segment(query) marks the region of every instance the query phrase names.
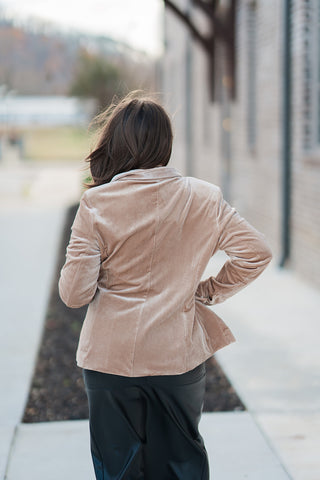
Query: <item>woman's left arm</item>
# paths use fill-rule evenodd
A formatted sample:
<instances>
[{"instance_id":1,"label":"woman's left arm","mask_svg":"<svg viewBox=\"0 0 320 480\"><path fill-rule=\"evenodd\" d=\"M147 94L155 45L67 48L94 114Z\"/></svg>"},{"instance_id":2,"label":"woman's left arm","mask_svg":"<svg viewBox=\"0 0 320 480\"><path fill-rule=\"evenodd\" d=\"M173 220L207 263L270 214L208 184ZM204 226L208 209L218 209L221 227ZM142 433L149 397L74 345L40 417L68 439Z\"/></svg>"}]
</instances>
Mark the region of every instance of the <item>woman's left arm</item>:
<instances>
[{"instance_id":1,"label":"woman's left arm","mask_svg":"<svg viewBox=\"0 0 320 480\"><path fill-rule=\"evenodd\" d=\"M72 226L72 231L66 254L66 260L60 274L59 285L59 293L62 300L68 307L74 308L78 308L89 303L93 298L96 292L101 260L101 253L99 244L94 229L93 210L89 205L85 193L81 198L79 207Z\"/></svg>"}]
</instances>

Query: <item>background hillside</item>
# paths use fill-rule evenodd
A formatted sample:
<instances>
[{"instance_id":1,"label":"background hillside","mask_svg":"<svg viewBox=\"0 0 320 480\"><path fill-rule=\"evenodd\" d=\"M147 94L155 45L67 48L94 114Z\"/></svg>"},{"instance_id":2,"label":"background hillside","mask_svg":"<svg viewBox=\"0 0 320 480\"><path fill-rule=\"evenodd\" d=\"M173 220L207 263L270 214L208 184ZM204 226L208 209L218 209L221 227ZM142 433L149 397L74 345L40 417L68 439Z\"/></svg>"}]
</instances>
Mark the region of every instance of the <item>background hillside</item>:
<instances>
[{"instance_id":1,"label":"background hillside","mask_svg":"<svg viewBox=\"0 0 320 480\"><path fill-rule=\"evenodd\" d=\"M133 49L122 43L107 37L90 35L79 33L68 33L62 32L50 25L37 22L19 24L12 19L0 17L0 85L5 84L9 90L15 90L17 94L58 95L66 95L70 93L70 88L77 71L79 60L84 53L102 57L119 68L124 72L124 80L130 82L129 88L137 88L152 84L153 70L153 61L146 55Z\"/></svg>"}]
</instances>

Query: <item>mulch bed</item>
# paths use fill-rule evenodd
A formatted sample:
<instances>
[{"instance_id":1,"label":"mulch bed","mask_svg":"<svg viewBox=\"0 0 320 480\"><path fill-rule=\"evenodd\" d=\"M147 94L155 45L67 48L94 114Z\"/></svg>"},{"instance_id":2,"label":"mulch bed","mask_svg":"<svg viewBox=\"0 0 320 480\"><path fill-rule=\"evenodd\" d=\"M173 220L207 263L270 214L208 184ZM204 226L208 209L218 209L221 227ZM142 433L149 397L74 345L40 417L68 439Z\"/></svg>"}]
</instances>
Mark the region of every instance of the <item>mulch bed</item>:
<instances>
[{"instance_id":1,"label":"mulch bed","mask_svg":"<svg viewBox=\"0 0 320 480\"><path fill-rule=\"evenodd\" d=\"M23 419L25 423L52 421L84 419L88 418L87 398L85 393L81 369L76 366L75 355L80 331L87 307L83 307L79 309L71 309L65 306L58 295L58 281L61 268L64 263L66 248L70 235L70 230L77 208L77 204L68 210L60 247L58 253L56 271L53 279L51 294L47 310L42 339L33 378ZM213 356L207 363L207 379L204 411L222 411L245 410L244 406L215 358Z\"/></svg>"}]
</instances>

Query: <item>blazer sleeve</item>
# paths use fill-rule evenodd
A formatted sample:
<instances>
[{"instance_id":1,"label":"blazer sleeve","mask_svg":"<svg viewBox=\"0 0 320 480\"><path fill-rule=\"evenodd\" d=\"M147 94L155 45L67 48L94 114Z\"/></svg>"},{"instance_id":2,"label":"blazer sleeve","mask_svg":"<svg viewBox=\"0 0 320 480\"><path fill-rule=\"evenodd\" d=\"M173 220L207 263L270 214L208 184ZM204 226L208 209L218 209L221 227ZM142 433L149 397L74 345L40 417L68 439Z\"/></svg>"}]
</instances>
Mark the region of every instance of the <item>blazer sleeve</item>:
<instances>
[{"instance_id":1,"label":"blazer sleeve","mask_svg":"<svg viewBox=\"0 0 320 480\"><path fill-rule=\"evenodd\" d=\"M265 240L265 236L248 223L239 213L224 200L220 188L218 188L218 196L216 217L217 219L218 240L214 252L218 250L223 250L229 257L219 272L216 277L212 276L205 280L199 283L196 293L196 299L205 304L210 305L221 303L245 287L260 275L268 265L272 258L272 253L269 246Z\"/></svg>"},{"instance_id":2,"label":"blazer sleeve","mask_svg":"<svg viewBox=\"0 0 320 480\"><path fill-rule=\"evenodd\" d=\"M68 307L74 308L78 308L89 303L94 297L96 291L100 268L101 258L100 246L95 234L93 216L93 210L88 204L88 202L84 194L81 199L71 230L71 235L66 254L66 261L61 271L58 286L61 299Z\"/></svg>"}]
</instances>

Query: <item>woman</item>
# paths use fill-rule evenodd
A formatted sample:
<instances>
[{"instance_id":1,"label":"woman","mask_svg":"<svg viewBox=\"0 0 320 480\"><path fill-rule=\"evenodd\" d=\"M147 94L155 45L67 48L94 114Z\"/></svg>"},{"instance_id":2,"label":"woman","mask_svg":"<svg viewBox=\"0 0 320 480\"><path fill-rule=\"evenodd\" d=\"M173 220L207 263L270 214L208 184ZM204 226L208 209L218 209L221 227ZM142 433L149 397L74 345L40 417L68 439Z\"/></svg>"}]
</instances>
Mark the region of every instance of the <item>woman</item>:
<instances>
[{"instance_id":1,"label":"woman","mask_svg":"<svg viewBox=\"0 0 320 480\"><path fill-rule=\"evenodd\" d=\"M172 132L169 118L162 106L152 99L132 93L107 111L96 148L88 157L93 181L82 197L73 225L65 262L59 282L60 297L70 307L89 306L80 336L77 354L77 364L82 367L89 404L92 459L97 479L198 480L209 478L207 455L198 427L203 403L205 384L205 361L219 349L235 341L231 331L208 306L223 302L260 275L271 259L271 252L263 236L244 219L223 199L220 187L192 177L184 177L175 168L168 166L172 145ZM200 281L208 261L218 249L225 251L230 258L216 276Z\"/></svg>"}]
</instances>

